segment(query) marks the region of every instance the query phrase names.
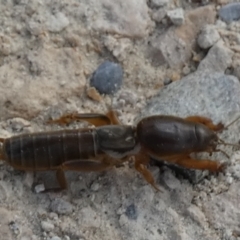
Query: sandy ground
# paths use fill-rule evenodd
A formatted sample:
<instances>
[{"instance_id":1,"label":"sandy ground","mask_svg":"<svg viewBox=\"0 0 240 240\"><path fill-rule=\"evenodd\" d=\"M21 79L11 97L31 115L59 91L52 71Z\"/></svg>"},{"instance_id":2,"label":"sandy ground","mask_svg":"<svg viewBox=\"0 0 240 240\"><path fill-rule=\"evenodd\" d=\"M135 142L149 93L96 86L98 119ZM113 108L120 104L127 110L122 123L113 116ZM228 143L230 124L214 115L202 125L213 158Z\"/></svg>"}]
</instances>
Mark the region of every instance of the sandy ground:
<instances>
[{"instance_id":1,"label":"sandy ground","mask_svg":"<svg viewBox=\"0 0 240 240\"><path fill-rule=\"evenodd\" d=\"M228 123L238 115L240 110L239 61L239 22L226 23L220 20L217 14L223 2L195 2L163 0L97 1L49 1L8 0L0 2L0 137L2 138L24 133L61 129L61 126L47 124L47 120L57 118L67 113L77 112L84 113L105 113L110 106L117 110L120 120L125 124L136 124L136 119L155 114L167 114L185 116L196 114L208 116L216 122ZM28 173L15 170L5 163L1 161L0 182L0 240L19 239L24 240L37 239L66 240L123 239L150 240L227 239L231 240L240 239L239 216L239 182L240 174L238 150L231 148L227 150L230 156L229 165L226 171L217 175L192 171L184 175L184 169L175 171L172 167L162 166L153 166L149 167L162 191L157 193L134 169L132 161L106 172L92 173L67 172L69 189L58 193L53 192L41 193L42 184L56 186L55 173ZM89 81L93 72L105 59L121 64L124 73L123 84L120 90L113 95L98 95L96 102L90 93ZM238 143L238 124L222 136L230 141ZM86 123L74 123L64 128L71 128L87 127Z\"/></svg>"}]
</instances>

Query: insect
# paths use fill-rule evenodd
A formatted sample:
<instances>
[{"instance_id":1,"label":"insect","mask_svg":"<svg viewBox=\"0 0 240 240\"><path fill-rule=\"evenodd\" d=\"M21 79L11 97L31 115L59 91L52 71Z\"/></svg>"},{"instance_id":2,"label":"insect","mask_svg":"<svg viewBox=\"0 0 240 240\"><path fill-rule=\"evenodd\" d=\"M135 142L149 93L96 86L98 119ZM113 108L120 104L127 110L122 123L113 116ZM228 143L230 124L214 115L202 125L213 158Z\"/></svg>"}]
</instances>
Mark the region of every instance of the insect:
<instances>
[{"instance_id":1,"label":"insect","mask_svg":"<svg viewBox=\"0 0 240 240\"><path fill-rule=\"evenodd\" d=\"M64 171L68 170L75 171L102 171L126 161L128 155L133 155L136 151L136 141L134 128L130 126L123 126L116 123L117 119L114 119L114 115L88 114L80 114L78 117L90 122L99 127L93 129L89 128L74 130L64 130L49 132L44 132L25 134L11 137L5 139L1 138L2 146L0 149L0 159L5 161L15 169L29 171L38 171L55 170L57 179L61 189L67 188L67 184ZM69 117L63 117L66 122Z\"/></svg>"},{"instance_id":2,"label":"insect","mask_svg":"<svg viewBox=\"0 0 240 240\"><path fill-rule=\"evenodd\" d=\"M121 124L114 111L109 111L107 115L99 114L69 114L51 122L56 123L65 124L77 120L85 120L97 127L93 129L64 130L53 132L47 132L26 134L12 137L0 140L3 144L0 157L11 165L16 169L37 171L42 170L56 170L56 176L61 188L67 187L64 171L68 170L79 171L98 171L107 169L129 160L129 157L133 156L135 168L155 189L159 190L151 173L147 168L150 158L151 157L157 160L163 160L188 168L195 169L208 170L212 172L222 171L225 165L212 160L198 160L189 156L193 153L206 152L210 154L214 152L224 152L216 147L220 144L227 145L235 145L226 143L217 136L217 132L225 128L221 123L214 125L212 120L201 116L192 116L184 119L179 117L159 115L144 118L138 122L137 126L126 126ZM225 127L226 128L238 119Z\"/></svg>"}]
</instances>

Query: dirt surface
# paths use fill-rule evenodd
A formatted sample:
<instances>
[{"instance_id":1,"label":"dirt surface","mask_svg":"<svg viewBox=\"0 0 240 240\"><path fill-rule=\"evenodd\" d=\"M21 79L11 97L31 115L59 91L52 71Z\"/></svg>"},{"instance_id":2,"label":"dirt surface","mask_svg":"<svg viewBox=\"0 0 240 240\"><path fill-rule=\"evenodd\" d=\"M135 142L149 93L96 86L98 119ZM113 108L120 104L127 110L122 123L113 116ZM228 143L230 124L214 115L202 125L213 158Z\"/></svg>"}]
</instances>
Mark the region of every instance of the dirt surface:
<instances>
[{"instance_id":1,"label":"dirt surface","mask_svg":"<svg viewBox=\"0 0 240 240\"><path fill-rule=\"evenodd\" d=\"M136 124L136 119L155 114L168 114L182 116L197 114L212 118L216 122L230 123L239 113L240 107L239 83L240 71L239 53L240 49L239 21L223 22L218 16L218 11L226 2L151 0L112 1L108 0L90 1L46 1L9 0L0 2L0 137L4 138L19 134L62 129L63 126L47 124L48 120L57 118L68 113L105 113L110 106L116 109L123 124ZM153 173L161 192L156 192L135 170L131 161L109 171L94 173L66 172L69 189L61 192L42 192L44 185L53 187L57 184L54 173L28 173L15 170L3 161L0 166L0 239L36 240L40 239L53 240L107 239L126 240L166 240L171 239L192 240L224 239L229 240L240 239L239 216L239 182L240 174L238 148L228 148L229 160L219 155L211 157L228 162L228 167L223 173L215 174L201 173L200 180L193 184L193 179L167 166L152 166L148 169ZM94 71L106 60L120 64L124 72L122 88L113 95L100 95L90 85L90 79ZM237 143L239 124L222 135L225 139ZM63 128L73 129L89 126L85 123L73 123ZM194 171L194 178L199 173Z\"/></svg>"}]
</instances>

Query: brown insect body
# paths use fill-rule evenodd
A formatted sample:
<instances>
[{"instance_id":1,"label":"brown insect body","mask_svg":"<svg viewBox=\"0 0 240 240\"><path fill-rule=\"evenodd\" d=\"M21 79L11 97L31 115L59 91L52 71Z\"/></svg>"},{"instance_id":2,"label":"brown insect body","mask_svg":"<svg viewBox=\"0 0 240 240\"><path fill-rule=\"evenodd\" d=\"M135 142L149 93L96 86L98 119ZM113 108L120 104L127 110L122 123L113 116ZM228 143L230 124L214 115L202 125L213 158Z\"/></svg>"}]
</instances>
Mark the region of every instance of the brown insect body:
<instances>
[{"instance_id":1,"label":"brown insect body","mask_svg":"<svg viewBox=\"0 0 240 240\"><path fill-rule=\"evenodd\" d=\"M0 140L4 144L0 150L0 158L4 160L17 169L38 171L41 170L56 170L59 183L62 189L67 187L66 181L64 175L64 170L83 171L95 171L104 170L128 160L130 156L134 156L135 169L142 174L146 181L151 184L154 188L159 189L156 185L153 177L146 167L151 156L157 160L164 160L187 168L207 170L214 172L222 170L224 165L220 164L219 162L206 159L200 161L192 158L189 154L200 152L207 152L209 153L221 151L216 148L218 144L226 144L218 137L216 132L223 129L222 123L216 125L212 123L211 119L199 116L191 116L184 119L172 116L163 116L161 115L144 118L137 124L136 128L131 126L122 126L114 112L110 111L107 115L97 114L74 114L66 115L52 122L59 123L67 123L77 120L84 120L93 124L98 127L93 129L61 130L61 131L37 133L25 134Z\"/></svg>"},{"instance_id":2,"label":"brown insect body","mask_svg":"<svg viewBox=\"0 0 240 240\"><path fill-rule=\"evenodd\" d=\"M107 125L91 129L63 130L51 132L44 132L25 134L15 136L1 140L3 144L0 153L0 158L16 169L21 170L32 171L57 170L57 177L61 188L66 188L66 182L63 171L67 170L78 171L98 171L107 169L122 162L125 157L136 152L135 131L131 126L111 125Z\"/></svg>"},{"instance_id":3,"label":"brown insect body","mask_svg":"<svg viewBox=\"0 0 240 240\"><path fill-rule=\"evenodd\" d=\"M100 150L94 141L96 141L93 134L93 131L89 130L61 130L63 131L49 132L44 132L28 134L25 134L8 138L4 141L3 146L3 155L5 160L12 166L17 169L28 170L55 170L64 163L72 160L79 159L87 159L91 157L94 158L99 154L100 154Z\"/></svg>"},{"instance_id":4,"label":"brown insect body","mask_svg":"<svg viewBox=\"0 0 240 240\"><path fill-rule=\"evenodd\" d=\"M166 156L180 154L189 154L193 152L206 152L213 151L216 149L218 137L217 137L216 133L204 125L200 123L192 122L178 117L172 116L159 116L146 117L138 123L137 128L137 132L138 140L143 148L151 155L155 155L163 157Z\"/></svg>"}]
</instances>

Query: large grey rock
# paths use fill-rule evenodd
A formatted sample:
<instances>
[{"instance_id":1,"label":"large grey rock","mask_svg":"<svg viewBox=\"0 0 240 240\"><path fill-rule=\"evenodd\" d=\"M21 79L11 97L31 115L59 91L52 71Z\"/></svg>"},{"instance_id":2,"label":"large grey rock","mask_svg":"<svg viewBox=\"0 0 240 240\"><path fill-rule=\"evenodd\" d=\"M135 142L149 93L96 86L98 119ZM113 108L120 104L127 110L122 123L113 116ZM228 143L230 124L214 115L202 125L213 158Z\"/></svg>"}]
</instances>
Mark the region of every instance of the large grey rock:
<instances>
[{"instance_id":1,"label":"large grey rock","mask_svg":"<svg viewBox=\"0 0 240 240\"><path fill-rule=\"evenodd\" d=\"M222 7L219 11L219 17L224 21L228 23L234 21L239 20L240 18L240 3L238 2L234 2L236 3L230 3Z\"/></svg>"},{"instance_id":2,"label":"large grey rock","mask_svg":"<svg viewBox=\"0 0 240 240\"><path fill-rule=\"evenodd\" d=\"M212 118L216 122L221 121L225 123L237 116L240 111L240 83L236 77L215 72L203 71L198 71L185 77L181 81L177 81L161 89L157 95L149 102L146 108L142 111L141 115L138 119L146 116L159 114L174 115L182 117L186 117L190 115L200 115Z\"/></svg>"},{"instance_id":3,"label":"large grey rock","mask_svg":"<svg viewBox=\"0 0 240 240\"><path fill-rule=\"evenodd\" d=\"M221 73L225 72L226 69L231 66L232 62L233 52L228 48L220 41L219 41L210 49L207 55L200 63L198 67L198 71L206 71L206 70L210 71L223 72Z\"/></svg>"}]
</instances>

